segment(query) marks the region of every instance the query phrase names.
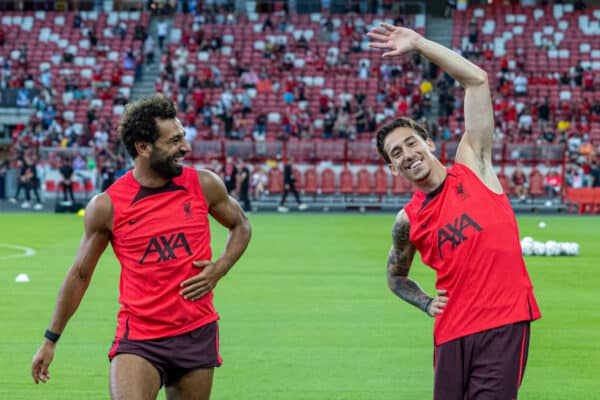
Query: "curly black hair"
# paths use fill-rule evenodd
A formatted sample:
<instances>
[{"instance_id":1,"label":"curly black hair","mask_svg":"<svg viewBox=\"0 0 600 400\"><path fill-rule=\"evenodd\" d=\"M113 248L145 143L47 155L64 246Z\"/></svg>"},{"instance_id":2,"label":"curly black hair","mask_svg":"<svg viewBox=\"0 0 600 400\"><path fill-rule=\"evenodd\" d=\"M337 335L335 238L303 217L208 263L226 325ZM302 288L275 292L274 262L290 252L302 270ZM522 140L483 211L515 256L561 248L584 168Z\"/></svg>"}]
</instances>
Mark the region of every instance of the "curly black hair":
<instances>
[{"instance_id":1,"label":"curly black hair","mask_svg":"<svg viewBox=\"0 0 600 400\"><path fill-rule=\"evenodd\" d=\"M176 106L174 102L168 98L160 94L156 94L151 96L143 98L133 103L128 104L120 121L118 129L119 136L131 157L135 159L138 155L135 146L136 141L144 141L150 143L154 143L158 138L160 134L156 119L164 120L176 118L177 112Z\"/></svg>"},{"instance_id":2,"label":"curly black hair","mask_svg":"<svg viewBox=\"0 0 600 400\"><path fill-rule=\"evenodd\" d=\"M403 117L399 117L380 127L377 132L377 149L381 157L389 164L391 161L384 149L384 143L387 136L397 128L410 128L425 140L429 139L429 135L426 129L415 121L409 118Z\"/></svg>"}]
</instances>

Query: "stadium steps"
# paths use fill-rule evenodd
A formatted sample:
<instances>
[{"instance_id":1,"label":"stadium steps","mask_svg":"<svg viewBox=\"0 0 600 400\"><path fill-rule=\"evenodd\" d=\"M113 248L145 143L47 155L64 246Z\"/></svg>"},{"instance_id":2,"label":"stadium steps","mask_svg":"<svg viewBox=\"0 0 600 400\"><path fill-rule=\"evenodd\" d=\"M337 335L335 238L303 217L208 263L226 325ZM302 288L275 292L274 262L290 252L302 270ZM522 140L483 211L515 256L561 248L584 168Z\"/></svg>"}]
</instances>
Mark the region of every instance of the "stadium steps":
<instances>
[{"instance_id":1,"label":"stadium steps","mask_svg":"<svg viewBox=\"0 0 600 400\"><path fill-rule=\"evenodd\" d=\"M447 47L452 49L453 19L428 15L427 18L426 37ZM440 112L438 91L434 90L432 93L432 105L431 116L435 121L439 116L439 110Z\"/></svg>"},{"instance_id":2,"label":"stadium steps","mask_svg":"<svg viewBox=\"0 0 600 400\"><path fill-rule=\"evenodd\" d=\"M148 29L149 34L153 37L155 45L155 50L154 63L151 65L144 65L143 75L141 80L135 82L133 88L130 101L135 101L142 97L149 96L155 93L156 89L155 85L156 81L159 76L159 71L162 54L158 46L158 39L156 35L158 18L152 18L150 25ZM169 33L173 24L173 18L164 17L169 26ZM169 42L169 36L168 36L164 46L166 49Z\"/></svg>"}]
</instances>

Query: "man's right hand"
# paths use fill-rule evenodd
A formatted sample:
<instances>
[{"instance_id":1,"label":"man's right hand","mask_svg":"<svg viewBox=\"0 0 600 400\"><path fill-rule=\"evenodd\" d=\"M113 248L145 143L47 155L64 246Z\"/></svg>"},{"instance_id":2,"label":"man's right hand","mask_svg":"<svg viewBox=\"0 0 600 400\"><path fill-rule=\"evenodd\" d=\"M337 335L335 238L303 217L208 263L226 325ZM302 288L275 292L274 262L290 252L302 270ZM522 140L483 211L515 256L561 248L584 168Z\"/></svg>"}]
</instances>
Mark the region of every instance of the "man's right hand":
<instances>
[{"instance_id":1,"label":"man's right hand","mask_svg":"<svg viewBox=\"0 0 600 400\"><path fill-rule=\"evenodd\" d=\"M32 367L31 372L33 380L37 385L39 382L46 383L50 378L48 368L53 359L55 350L56 344L51 342L45 339L44 342L40 347L34 356L32 362Z\"/></svg>"},{"instance_id":2,"label":"man's right hand","mask_svg":"<svg viewBox=\"0 0 600 400\"><path fill-rule=\"evenodd\" d=\"M448 299L447 294L447 290L437 289L437 295L431 302L428 307L427 312L430 316L434 317L439 314L442 314L443 310L447 303Z\"/></svg>"},{"instance_id":3,"label":"man's right hand","mask_svg":"<svg viewBox=\"0 0 600 400\"><path fill-rule=\"evenodd\" d=\"M369 43L369 47L380 49L388 51L383 54L383 57L391 57L401 55L415 49L415 42L423 37L416 32L410 29L402 27L397 27L383 22L379 27L374 28L366 35L373 41Z\"/></svg>"}]
</instances>

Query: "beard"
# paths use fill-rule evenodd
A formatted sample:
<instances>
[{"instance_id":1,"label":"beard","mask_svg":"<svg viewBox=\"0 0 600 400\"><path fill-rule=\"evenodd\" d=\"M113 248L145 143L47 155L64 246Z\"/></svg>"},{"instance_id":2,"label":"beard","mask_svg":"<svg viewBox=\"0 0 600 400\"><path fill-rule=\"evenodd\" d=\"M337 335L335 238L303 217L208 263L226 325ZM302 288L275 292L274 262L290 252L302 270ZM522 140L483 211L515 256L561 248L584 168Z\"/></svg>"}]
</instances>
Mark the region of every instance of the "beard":
<instances>
[{"instance_id":1,"label":"beard","mask_svg":"<svg viewBox=\"0 0 600 400\"><path fill-rule=\"evenodd\" d=\"M154 148L150 156L150 167L158 174L165 179L171 179L181 175L183 171L183 167L175 162L174 160L179 157L182 157L186 154L178 152L177 154L170 155L163 151L158 149Z\"/></svg>"}]
</instances>

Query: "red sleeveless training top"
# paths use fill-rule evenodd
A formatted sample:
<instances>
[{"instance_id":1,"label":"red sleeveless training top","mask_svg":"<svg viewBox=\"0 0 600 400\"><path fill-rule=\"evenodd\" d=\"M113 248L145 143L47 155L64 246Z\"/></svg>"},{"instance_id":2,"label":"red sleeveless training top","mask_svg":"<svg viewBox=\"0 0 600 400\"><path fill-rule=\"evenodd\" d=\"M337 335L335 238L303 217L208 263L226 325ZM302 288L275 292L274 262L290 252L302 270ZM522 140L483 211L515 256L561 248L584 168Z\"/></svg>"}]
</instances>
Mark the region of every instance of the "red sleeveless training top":
<instances>
[{"instance_id":1,"label":"red sleeveless training top","mask_svg":"<svg viewBox=\"0 0 600 400\"><path fill-rule=\"evenodd\" d=\"M467 166L456 164L449 169L444 184L430 196L417 190L404 209L410 221L410 239L420 253L423 262L437 272L436 289L447 289L449 300L442 314L436 317L434 328L435 344L439 345L457 338L515 322L539 319L541 315L534 296L532 286L522 255L516 218L506 195L493 193Z\"/></svg>"},{"instance_id":2,"label":"red sleeveless training top","mask_svg":"<svg viewBox=\"0 0 600 400\"><path fill-rule=\"evenodd\" d=\"M111 198L114 210L114 217L111 243L115 254L121 265L119 309L116 337L134 340L146 340L182 334L219 319L214 307L212 292L194 302L184 299L179 293L182 289L179 285L185 280L198 274L201 270L192 266L192 260L211 260L210 233L207 205L195 169L185 167L181 176L173 179L162 188L154 189L141 187L130 171L114 183L106 192Z\"/></svg>"}]
</instances>

